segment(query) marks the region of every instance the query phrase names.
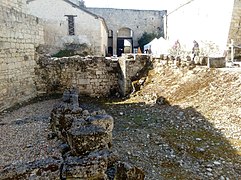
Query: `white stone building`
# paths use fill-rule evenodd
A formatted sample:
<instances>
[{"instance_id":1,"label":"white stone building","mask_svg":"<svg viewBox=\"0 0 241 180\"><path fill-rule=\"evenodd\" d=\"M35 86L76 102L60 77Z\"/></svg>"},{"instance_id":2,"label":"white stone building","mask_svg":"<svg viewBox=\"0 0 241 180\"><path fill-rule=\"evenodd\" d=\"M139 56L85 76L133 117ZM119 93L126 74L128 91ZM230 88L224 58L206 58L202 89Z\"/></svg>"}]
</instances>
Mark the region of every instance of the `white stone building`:
<instances>
[{"instance_id":1,"label":"white stone building","mask_svg":"<svg viewBox=\"0 0 241 180\"><path fill-rule=\"evenodd\" d=\"M28 13L36 16L44 20L44 36L45 44L51 47L50 53L53 54L62 49L62 50L66 48L66 46L73 45L81 45L85 44L90 48L89 51L94 55L101 56L105 56L107 51L108 31L105 21L103 18L82 8L76 4L69 0L27 0L27 7Z\"/></svg>"}]
</instances>

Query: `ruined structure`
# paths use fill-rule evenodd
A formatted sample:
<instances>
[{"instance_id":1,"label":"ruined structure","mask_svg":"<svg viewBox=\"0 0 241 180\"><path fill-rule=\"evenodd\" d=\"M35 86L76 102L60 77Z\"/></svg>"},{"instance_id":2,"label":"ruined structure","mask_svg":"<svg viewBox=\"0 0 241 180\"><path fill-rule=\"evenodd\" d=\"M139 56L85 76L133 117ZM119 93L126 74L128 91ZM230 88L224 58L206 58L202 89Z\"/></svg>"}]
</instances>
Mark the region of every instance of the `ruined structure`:
<instances>
[{"instance_id":1,"label":"ruined structure","mask_svg":"<svg viewBox=\"0 0 241 180\"><path fill-rule=\"evenodd\" d=\"M64 88L76 87L80 94L86 95L94 97L108 96L113 95L119 91L119 87L118 83L120 74L120 69L119 65L117 61L105 60L105 58L97 57L84 57L74 56L76 57L62 58L56 58L44 57L40 58L38 62L38 66L35 72L37 76L36 85L38 92L42 94L55 93L61 93L66 89Z\"/></svg>"},{"instance_id":2,"label":"ruined structure","mask_svg":"<svg viewBox=\"0 0 241 180\"><path fill-rule=\"evenodd\" d=\"M36 75L36 87L39 94L44 94L61 93L67 88L73 87L77 88L80 94L89 96L94 97L104 97L125 95L129 94L132 90L131 83L134 77L138 74L138 76L135 80L142 78L143 73L151 64L151 60L150 56L142 55L138 55L136 56L126 56L122 57L120 61L114 61L99 57L87 57L83 58L78 56L61 58L41 57L37 63L37 67L35 71Z\"/></svg>"},{"instance_id":3,"label":"ruined structure","mask_svg":"<svg viewBox=\"0 0 241 180\"><path fill-rule=\"evenodd\" d=\"M145 176L144 172L139 168L131 166L126 163L117 161L119 159L117 154L111 151L112 139L112 132L114 124L114 120L111 116L106 114L104 110L94 111L91 112L85 109L82 109L78 101L78 92L74 89L71 88L64 91L62 101L53 108L51 115L50 125L53 132L49 134L49 138L57 138L56 141L58 145L58 149L61 153L61 157L51 156L30 162L21 162L17 164L11 164L0 169L0 179L104 179L102 180L113 179L119 180L128 179L143 180Z\"/></svg>"},{"instance_id":4,"label":"ruined structure","mask_svg":"<svg viewBox=\"0 0 241 180\"><path fill-rule=\"evenodd\" d=\"M118 70L119 63L96 59L88 60L84 58L82 63L78 58L74 60L63 58L59 60L51 59L47 61L39 58L36 52L40 45L44 44L44 24L42 20L36 17L26 14L26 1L22 0L2 0L0 6L1 12L0 22L1 26L0 35L0 48L1 52L0 59L0 111L10 107L17 103L22 102L37 96L40 93L46 93L58 91L62 93L64 88L73 85L77 85L82 93L93 96L107 96L111 94L110 92L116 92L119 87L124 95L126 91L121 87L125 87L123 81L128 81L126 73L129 74L128 67L131 70L135 67L140 67L138 71L144 67L136 64L142 64L134 61L133 66L127 67L123 72L123 68ZM164 33L163 16L167 13L164 11L153 11L131 10L92 8L87 9L99 15L95 16L103 15L108 27L113 33L110 39L113 49L117 53L117 42L118 37L117 30L120 36L119 39L122 43L126 40L134 43L129 43L129 50L136 46L138 37L145 31L149 32L151 31ZM229 37L233 39L236 45L240 44L239 40L240 38L239 28L240 24L240 1L236 0L233 3L229 2L230 9L228 13L232 15L232 21L231 26L226 26L230 29ZM183 8L168 15L169 29L179 29L172 25L171 17L182 17L179 12L180 10L185 11L192 7L189 3L183 10ZM83 11L84 14L93 19L93 16ZM224 38L226 44L228 38ZM177 22L185 21L179 19ZM66 18L63 23L66 25ZM99 18L98 22L103 22ZM205 29L214 29L210 27ZM177 34L181 34L180 30ZM221 38L226 37L226 34ZM184 32L186 34L193 34ZM122 17L120 20L118 17Z\"/></svg>"}]
</instances>

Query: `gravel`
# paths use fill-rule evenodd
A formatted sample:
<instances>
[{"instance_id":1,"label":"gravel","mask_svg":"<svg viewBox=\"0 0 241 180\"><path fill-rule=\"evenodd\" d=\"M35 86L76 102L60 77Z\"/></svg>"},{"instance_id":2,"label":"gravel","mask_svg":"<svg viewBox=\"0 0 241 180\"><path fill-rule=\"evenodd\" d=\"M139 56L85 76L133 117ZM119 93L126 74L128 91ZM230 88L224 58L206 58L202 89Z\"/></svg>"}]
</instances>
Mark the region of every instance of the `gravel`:
<instances>
[{"instance_id":1,"label":"gravel","mask_svg":"<svg viewBox=\"0 0 241 180\"><path fill-rule=\"evenodd\" d=\"M115 123L113 133L113 148L119 155L122 160L143 169L146 174L146 179L154 180L161 179L218 179L222 180L235 179L241 179L241 113L240 109L241 105L240 101L241 89L240 73L229 74L225 71L220 73L216 72L208 72L204 69L195 69L191 72L179 72L165 71L165 75L159 72L159 79L155 76L141 91L135 94L129 99L110 100L92 99L84 97L80 97L80 106L90 112L95 110L104 109L106 112L114 117ZM59 157L60 153L56 146L55 140L49 140L47 135L51 134L49 127L49 118L53 105L59 101L59 99L38 102L21 107L17 110L4 112L0 117L0 146L1 150L0 159L0 169L7 165L22 162L29 162L47 157ZM189 93L185 95L180 87L186 82L196 81L203 78L209 81L205 84L201 83L193 91L186 89ZM166 98L171 104L162 104L154 103L151 93L155 93ZM148 99L152 99L150 104ZM211 77L215 74L216 78Z\"/></svg>"},{"instance_id":2,"label":"gravel","mask_svg":"<svg viewBox=\"0 0 241 180\"><path fill-rule=\"evenodd\" d=\"M0 169L9 164L16 164L26 162L31 162L37 160L43 159L47 157L60 157L60 154L56 147L55 142L47 139L49 133L51 132L49 128L49 117L54 103L60 100L47 100L47 101L31 104L13 111L6 111L0 115L0 147L1 151L0 158Z\"/></svg>"}]
</instances>

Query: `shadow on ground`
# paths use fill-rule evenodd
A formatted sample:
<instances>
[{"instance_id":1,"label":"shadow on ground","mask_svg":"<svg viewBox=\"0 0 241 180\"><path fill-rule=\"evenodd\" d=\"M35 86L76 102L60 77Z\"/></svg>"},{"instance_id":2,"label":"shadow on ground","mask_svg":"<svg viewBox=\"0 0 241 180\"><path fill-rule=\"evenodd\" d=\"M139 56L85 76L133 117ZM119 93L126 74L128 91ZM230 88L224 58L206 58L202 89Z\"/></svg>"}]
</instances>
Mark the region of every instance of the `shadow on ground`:
<instances>
[{"instance_id":1,"label":"shadow on ground","mask_svg":"<svg viewBox=\"0 0 241 180\"><path fill-rule=\"evenodd\" d=\"M178 106L164 105L152 104L154 105L147 105L143 103L126 103L126 101L116 100L106 102L105 100L89 99L85 97L80 97L80 105L85 109L93 110L100 109L105 109L107 113L114 117L115 123L113 134L113 147L120 155L121 159L142 168L146 173L148 179L225 179L237 179L241 178L241 155L240 140L236 140L236 147L217 129L201 114L192 107L183 109Z\"/></svg>"}]
</instances>

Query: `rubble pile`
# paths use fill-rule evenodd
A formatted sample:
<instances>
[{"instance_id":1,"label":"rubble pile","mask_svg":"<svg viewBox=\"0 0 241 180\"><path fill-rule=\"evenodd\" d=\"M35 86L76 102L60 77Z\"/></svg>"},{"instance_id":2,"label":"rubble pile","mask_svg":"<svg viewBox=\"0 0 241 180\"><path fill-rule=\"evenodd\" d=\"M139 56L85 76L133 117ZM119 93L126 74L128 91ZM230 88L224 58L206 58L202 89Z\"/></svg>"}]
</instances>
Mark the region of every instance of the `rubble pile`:
<instances>
[{"instance_id":1,"label":"rubble pile","mask_svg":"<svg viewBox=\"0 0 241 180\"><path fill-rule=\"evenodd\" d=\"M79 105L78 100L78 94L75 89L65 90L63 97L63 102L56 106L51 113L51 127L54 133L61 142L62 152L64 160L61 178L74 179L110 179L116 175L115 179L131 178L140 179L144 179L144 174L142 170L124 164L126 163L117 162L118 158L117 154L111 151L112 139L112 133L114 122L112 116L106 114L104 110L94 111L91 113L87 110L82 109ZM114 172L113 172L109 169L114 169Z\"/></svg>"}]
</instances>

